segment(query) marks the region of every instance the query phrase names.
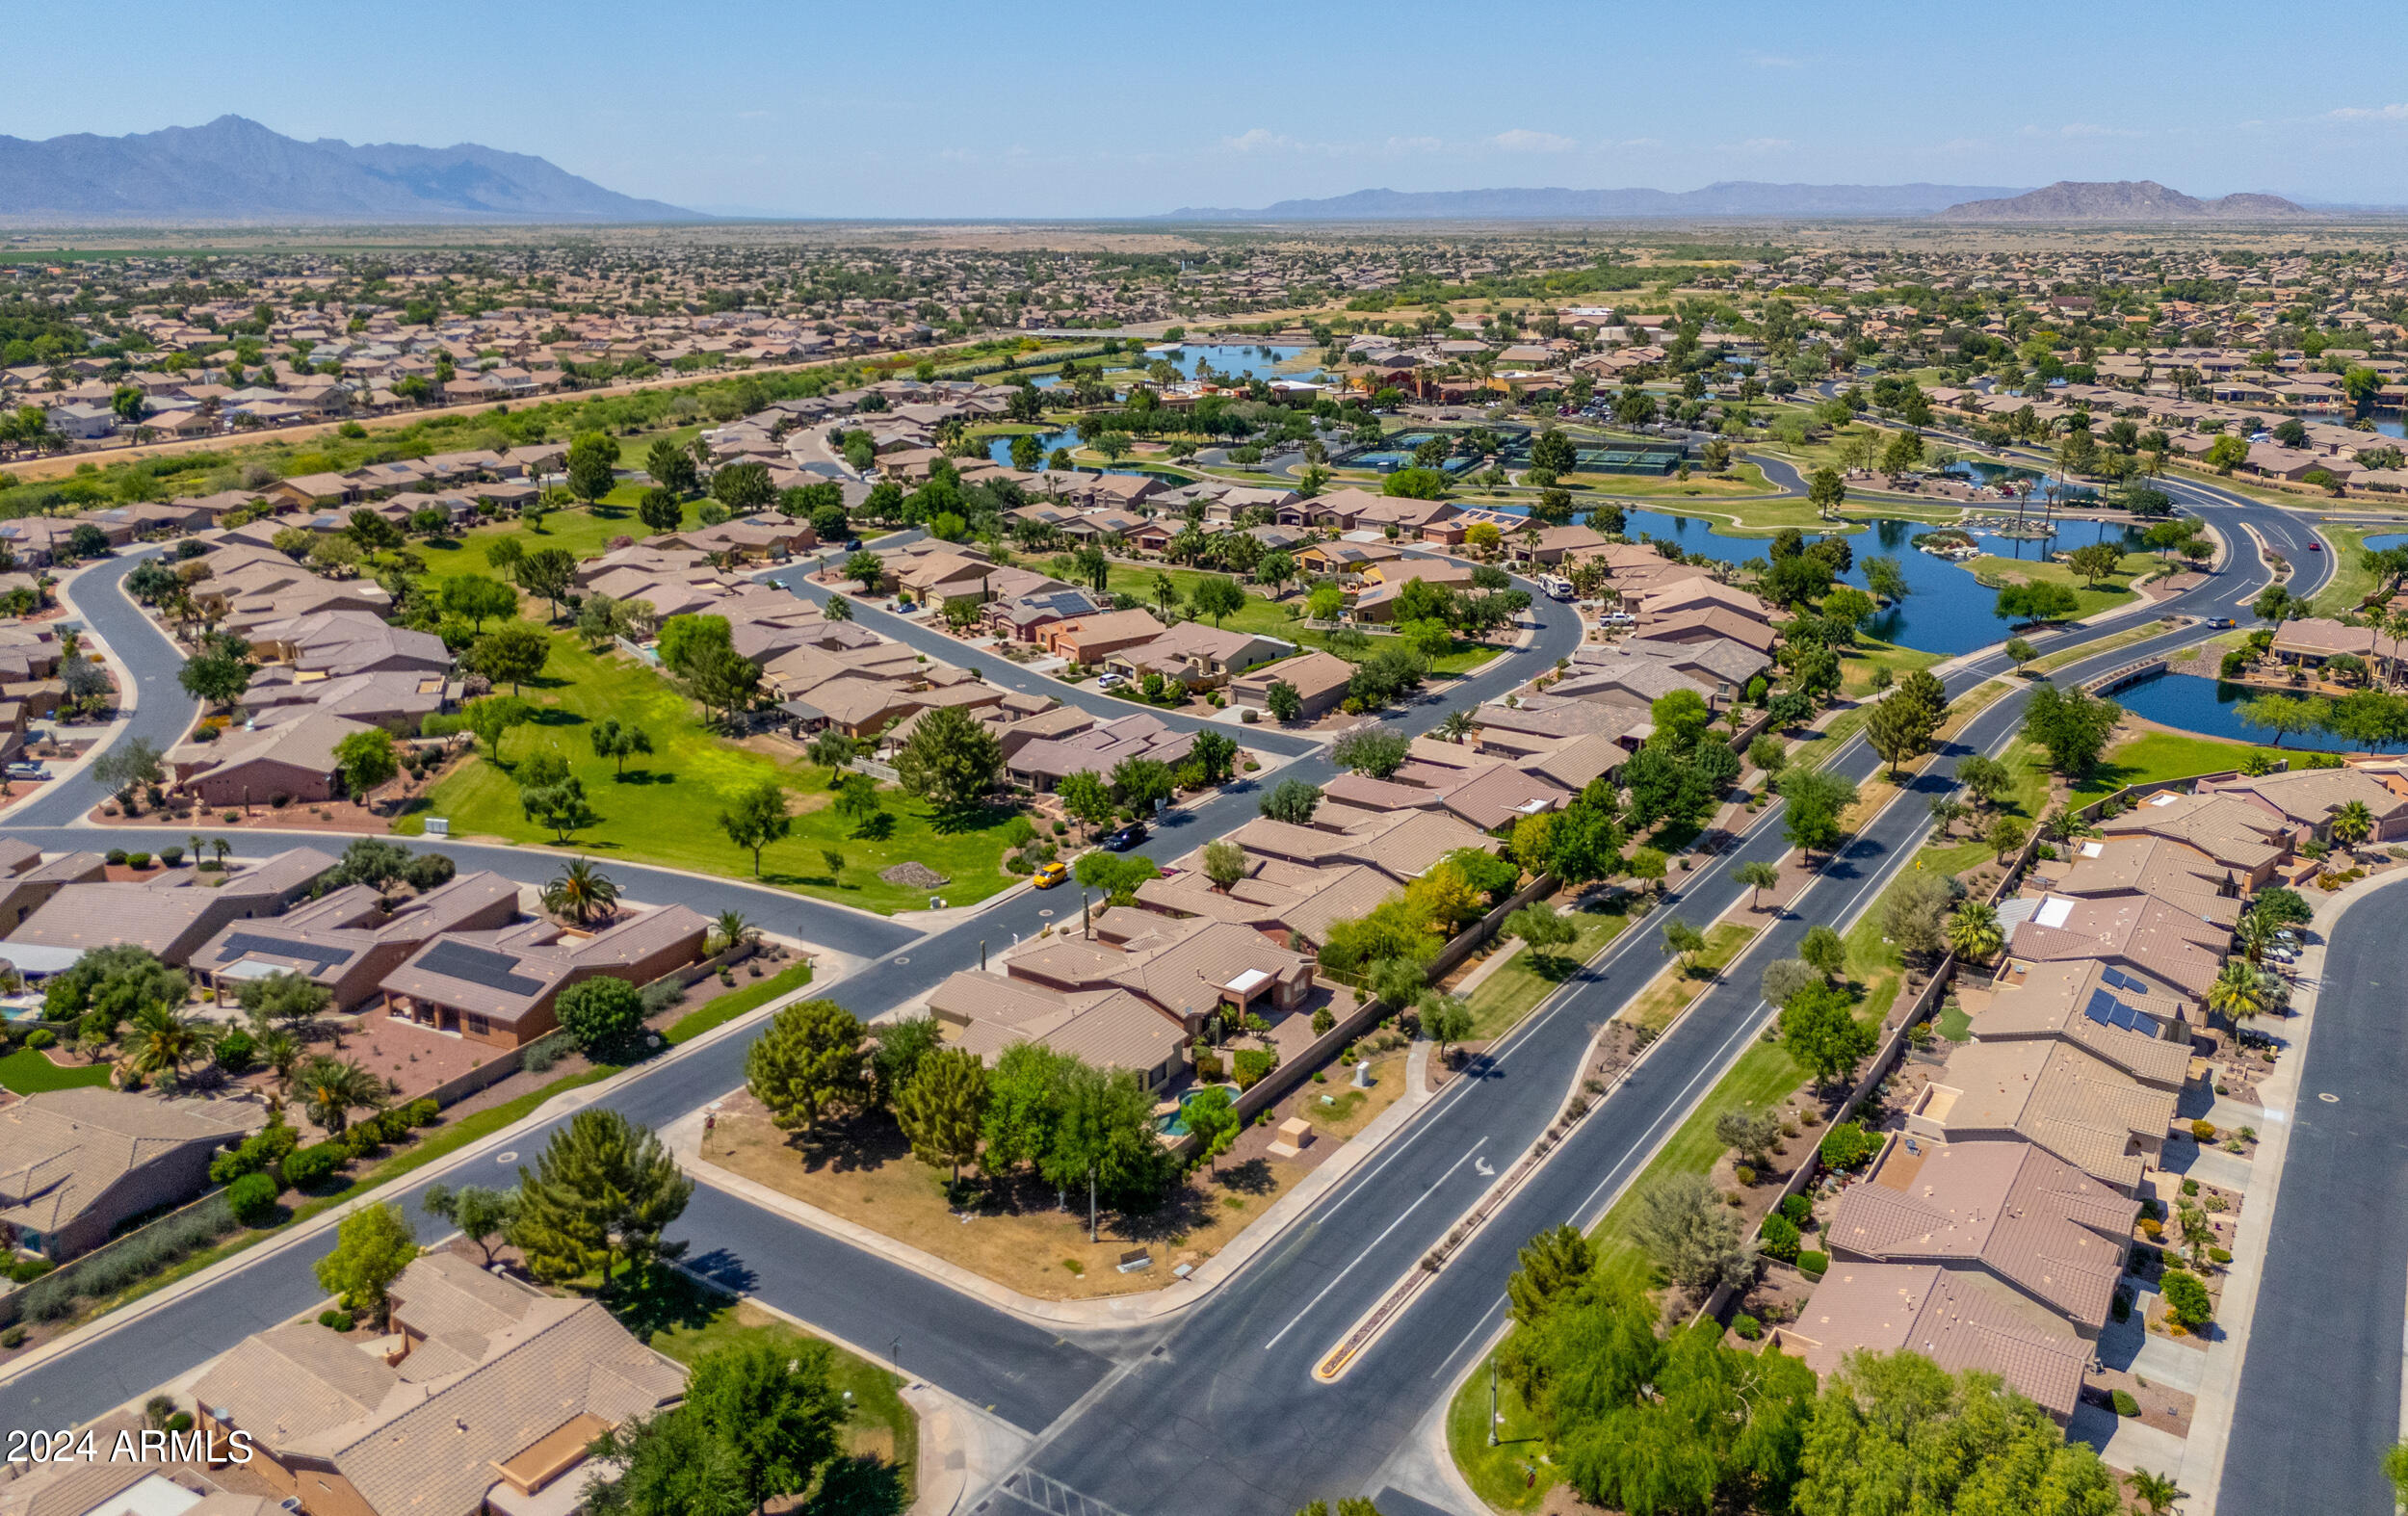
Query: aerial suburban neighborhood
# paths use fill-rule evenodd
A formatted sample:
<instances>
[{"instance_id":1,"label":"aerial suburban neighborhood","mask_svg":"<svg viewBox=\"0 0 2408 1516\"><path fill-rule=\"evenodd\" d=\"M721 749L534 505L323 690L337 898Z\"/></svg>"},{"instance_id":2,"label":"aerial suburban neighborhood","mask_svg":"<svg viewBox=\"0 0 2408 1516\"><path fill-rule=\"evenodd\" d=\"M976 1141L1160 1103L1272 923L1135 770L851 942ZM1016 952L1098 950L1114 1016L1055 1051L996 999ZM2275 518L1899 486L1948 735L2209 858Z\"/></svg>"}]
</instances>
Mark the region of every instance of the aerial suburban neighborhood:
<instances>
[{"instance_id":1,"label":"aerial suburban neighborhood","mask_svg":"<svg viewBox=\"0 0 2408 1516\"><path fill-rule=\"evenodd\" d=\"M952 13L769 14L600 28L553 5L484 18L477 58L339 6L290 36L222 16L31 17L0 157L0 1516L1863 1516L2380 1513L2408 1507L2408 1212L2399 1207L2408 794L2408 182L2395 178L2403 108L2324 72L2265 80L2238 126L2196 94L2257 18L2213 3L2130 78L2063 58L1994 121L1938 118L1927 84L1995 71L1997 38L1952 14L1843 66L1818 15L1741 8L1709 113L1657 65L1699 40L1666 17L1550 14L1488 29L1413 2L1378 15L1241 6L1211 38L1064 5L961 47ZM1427 108L1431 41L1503 81L1577 56L1604 86ZM2350 15L2349 79L2400 77L2399 39ZM861 112L853 91L907 77L910 108Z\"/></svg>"}]
</instances>

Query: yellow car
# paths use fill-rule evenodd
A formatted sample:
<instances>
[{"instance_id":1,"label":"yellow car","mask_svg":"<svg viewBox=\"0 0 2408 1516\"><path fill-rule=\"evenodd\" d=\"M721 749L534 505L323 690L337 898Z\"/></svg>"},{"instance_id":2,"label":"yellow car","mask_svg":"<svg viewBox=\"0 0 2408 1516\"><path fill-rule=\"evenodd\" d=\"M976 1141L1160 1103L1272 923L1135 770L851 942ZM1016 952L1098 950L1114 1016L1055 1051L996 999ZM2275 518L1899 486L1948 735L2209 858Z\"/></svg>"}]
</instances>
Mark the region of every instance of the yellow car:
<instances>
[{"instance_id":1,"label":"yellow car","mask_svg":"<svg viewBox=\"0 0 2408 1516\"><path fill-rule=\"evenodd\" d=\"M1069 876L1068 868L1063 862L1056 861L1041 865L1033 875L1033 881L1037 889L1049 889L1062 883Z\"/></svg>"}]
</instances>

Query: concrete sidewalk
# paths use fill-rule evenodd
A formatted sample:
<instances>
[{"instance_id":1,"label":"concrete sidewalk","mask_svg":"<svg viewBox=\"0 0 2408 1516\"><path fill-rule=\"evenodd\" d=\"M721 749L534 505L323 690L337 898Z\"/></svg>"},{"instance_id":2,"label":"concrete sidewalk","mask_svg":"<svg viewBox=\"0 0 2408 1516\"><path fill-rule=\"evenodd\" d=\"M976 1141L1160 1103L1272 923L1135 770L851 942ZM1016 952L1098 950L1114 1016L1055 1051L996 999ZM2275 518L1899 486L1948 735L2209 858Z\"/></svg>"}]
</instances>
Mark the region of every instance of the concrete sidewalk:
<instances>
[{"instance_id":1,"label":"concrete sidewalk","mask_svg":"<svg viewBox=\"0 0 2408 1516\"><path fill-rule=\"evenodd\" d=\"M1432 1043L1417 1040L1407 1058L1407 1086L1399 1099L1187 1278L1156 1291L1086 1300L1045 1300L1029 1296L967 1268L719 1166L704 1158L699 1148L705 1111L698 1110L665 1128L659 1136L692 1177L723 1192L883 1258L1023 1320L1058 1327L1101 1328L1140 1325L1187 1309L1242 1269L1435 1097L1426 1081Z\"/></svg>"}]
</instances>

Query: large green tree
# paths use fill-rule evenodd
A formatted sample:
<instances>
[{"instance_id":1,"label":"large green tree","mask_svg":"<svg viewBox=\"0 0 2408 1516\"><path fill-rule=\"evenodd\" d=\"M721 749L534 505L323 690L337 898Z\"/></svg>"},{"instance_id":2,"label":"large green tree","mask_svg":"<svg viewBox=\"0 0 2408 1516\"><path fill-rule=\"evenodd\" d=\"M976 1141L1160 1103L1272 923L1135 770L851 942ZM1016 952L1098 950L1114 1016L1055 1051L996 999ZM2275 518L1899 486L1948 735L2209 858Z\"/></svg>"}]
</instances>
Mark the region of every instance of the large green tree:
<instances>
[{"instance_id":1,"label":"large green tree","mask_svg":"<svg viewBox=\"0 0 2408 1516\"><path fill-rule=\"evenodd\" d=\"M958 707L936 707L924 714L898 754L895 765L901 784L909 793L924 799L940 812L959 812L980 802L993 788L1003 763L1001 745L995 735Z\"/></svg>"},{"instance_id":2,"label":"large green tree","mask_svg":"<svg viewBox=\"0 0 2408 1516\"><path fill-rule=\"evenodd\" d=\"M683 1213L694 1187L654 1133L614 1111L588 1106L556 1132L533 1170L520 1166L520 1215L510 1236L538 1278L565 1281L597 1275L602 1289L610 1289L621 1264L640 1276L657 1260L678 1256L685 1244L664 1242L662 1233Z\"/></svg>"},{"instance_id":3,"label":"large green tree","mask_svg":"<svg viewBox=\"0 0 2408 1516\"><path fill-rule=\"evenodd\" d=\"M981 1057L967 1050L939 1048L925 1055L894 1102L895 1114L915 1154L924 1163L949 1165L949 1185L958 1185L961 1166L978 1159L981 1131L989 1097L986 1070Z\"/></svg>"},{"instance_id":4,"label":"large green tree","mask_svg":"<svg viewBox=\"0 0 2408 1516\"><path fill-rule=\"evenodd\" d=\"M808 1132L832 1113L857 1107L869 1094L863 1025L851 1011L829 999L818 998L794 1004L779 1011L746 1055L747 1085L782 1130Z\"/></svg>"}]
</instances>

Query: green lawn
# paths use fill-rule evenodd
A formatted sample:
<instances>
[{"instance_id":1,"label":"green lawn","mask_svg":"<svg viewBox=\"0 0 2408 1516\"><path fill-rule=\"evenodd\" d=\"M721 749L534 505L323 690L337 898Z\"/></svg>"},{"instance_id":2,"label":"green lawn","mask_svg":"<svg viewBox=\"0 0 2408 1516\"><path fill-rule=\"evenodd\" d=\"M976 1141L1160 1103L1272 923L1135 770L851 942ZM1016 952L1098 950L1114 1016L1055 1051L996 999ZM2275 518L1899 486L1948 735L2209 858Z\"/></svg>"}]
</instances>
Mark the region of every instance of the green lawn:
<instances>
[{"instance_id":1,"label":"green lawn","mask_svg":"<svg viewBox=\"0 0 2408 1516\"><path fill-rule=\"evenodd\" d=\"M421 540L412 544L426 562L428 575L439 578L473 573L499 578L486 558L489 545L505 537L514 537L527 552L553 547L564 547L581 560L605 553L612 538L625 535L641 541L651 531L635 516L634 504L642 491L638 485L622 484L592 510L582 508L549 513L539 533L519 522L474 529L460 537ZM687 503L683 523L694 526L700 502Z\"/></svg>"},{"instance_id":2,"label":"green lawn","mask_svg":"<svg viewBox=\"0 0 2408 1516\"><path fill-rule=\"evenodd\" d=\"M851 1416L847 1431L851 1455L877 1458L899 1471L903 1500L907 1503L918 1458L918 1417L897 1393L904 1381L902 1375L824 1340L801 1331L766 1311L702 1285L679 1271L661 1269L652 1287L615 1305L613 1313L659 1352L691 1368L707 1354L732 1346L765 1344L784 1351L807 1343L821 1343L830 1354L833 1387L848 1394Z\"/></svg>"},{"instance_id":3,"label":"green lawn","mask_svg":"<svg viewBox=\"0 0 2408 1516\"><path fill-rule=\"evenodd\" d=\"M676 1021L663 1035L670 1045L680 1044L726 1023L811 981L813 971L811 962L805 961L740 989L723 994Z\"/></svg>"},{"instance_id":4,"label":"green lawn","mask_svg":"<svg viewBox=\"0 0 2408 1516\"><path fill-rule=\"evenodd\" d=\"M2255 745L2168 732L2149 732L2111 751L2090 773L2074 787L2076 800L2085 801L2106 796L2126 786L2239 769Z\"/></svg>"},{"instance_id":5,"label":"green lawn","mask_svg":"<svg viewBox=\"0 0 2408 1516\"><path fill-rule=\"evenodd\" d=\"M1614 941L1634 919L1629 910L1632 897L1620 894L1607 902L1566 913L1580 930L1577 939L1543 961L1535 961L1526 948L1474 989L1467 1001L1475 1019L1467 1040L1495 1041L1552 994L1579 969Z\"/></svg>"},{"instance_id":6,"label":"green lawn","mask_svg":"<svg viewBox=\"0 0 2408 1516\"><path fill-rule=\"evenodd\" d=\"M2369 528L2322 523L2314 529L2326 540L2332 562L2332 577L2312 602L2316 615L2332 618L2357 610L2375 588L2374 576L2359 564ZM2388 535L2393 528L2370 529L2378 535Z\"/></svg>"},{"instance_id":7,"label":"green lawn","mask_svg":"<svg viewBox=\"0 0 2408 1516\"><path fill-rule=\"evenodd\" d=\"M825 769L787 766L726 742L702 726L687 698L648 667L589 653L574 638L556 634L551 667L526 693L542 708L537 719L509 733L502 756L511 766L544 749L557 752L583 782L600 823L576 834L570 846L605 861L614 857L737 877L752 876L752 857L728 841L717 819L733 796L766 778L787 787L798 808L790 836L764 850L762 882L885 913L926 906L928 893L882 882L877 873L902 860L917 859L949 877L943 896L956 905L982 900L1013 882L1002 868L1001 810L977 812L959 825L942 821L925 804L890 788L881 792L893 828L881 841L862 839L828 807ZM554 836L525 820L511 773L480 755L430 792L430 811L404 820L401 830L422 827L425 814L447 817L454 836L494 836L556 846ZM606 716L643 728L656 747L651 757L630 760L624 782L614 778L615 764L593 756L584 727ZM842 868L831 871L824 849L841 854Z\"/></svg>"},{"instance_id":8,"label":"green lawn","mask_svg":"<svg viewBox=\"0 0 2408 1516\"><path fill-rule=\"evenodd\" d=\"M2080 603L2072 618L2082 618L2131 602L2136 595L2130 586L2134 576L2160 566L2158 559L2149 553L2131 553L2124 556L2117 571L2093 585L2063 562L2011 559L1986 555L1973 560L1966 565L1979 581L1995 589L2006 582L2003 576L2012 575L2028 583L2052 582L2074 589Z\"/></svg>"},{"instance_id":9,"label":"green lawn","mask_svg":"<svg viewBox=\"0 0 2408 1516\"><path fill-rule=\"evenodd\" d=\"M1285 602L1273 602L1249 588L1243 608L1219 621L1224 629L1318 645L1319 639L1299 625L1305 598L1293 590ZM1174 587L1174 610L1186 605L1197 585L1205 579L1234 576L1175 567L1115 562L1110 567L1109 593L1131 595L1150 611L1162 612L1158 577L1166 576ZM1032 560L1029 566L1043 568L1048 561Z\"/></svg>"},{"instance_id":10,"label":"green lawn","mask_svg":"<svg viewBox=\"0 0 2408 1516\"><path fill-rule=\"evenodd\" d=\"M1783 1044L1759 1040L1750 1044L1732 1070L1704 1098L1591 1234L1599 1245L1599 1273L1610 1281L1652 1288L1656 1282L1651 1266L1628 1234L1636 1195L1658 1181L1681 1173L1709 1174L1725 1150L1713 1135L1715 1116L1728 1109L1770 1107L1784 1100L1807 1076ZM1811 1132L1793 1142L1812 1141Z\"/></svg>"},{"instance_id":11,"label":"green lawn","mask_svg":"<svg viewBox=\"0 0 2408 1516\"><path fill-rule=\"evenodd\" d=\"M105 1063L74 1068L63 1067L55 1063L40 1050L20 1048L0 1059L0 1085L19 1095L79 1087L106 1086L110 1081L110 1066Z\"/></svg>"},{"instance_id":12,"label":"green lawn","mask_svg":"<svg viewBox=\"0 0 2408 1516\"><path fill-rule=\"evenodd\" d=\"M2037 660L2025 667L2028 671L2046 674L2103 654L2157 636L2172 628L2165 620L2153 620L2105 638L2094 640Z\"/></svg>"},{"instance_id":13,"label":"green lawn","mask_svg":"<svg viewBox=\"0 0 2408 1516\"><path fill-rule=\"evenodd\" d=\"M1910 648L1860 636L1856 647L1844 655L1842 667L1842 693L1850 697L1861 697L1870 693L1874 670L1887 667L1895 680L1914 670L1928 668L1946 660L1947 655Z\"/></svg>"},{"instance_id":14,"label":"green lawn","mask_svg":"<svg viewBox=\"0 0 2408 1516\"><path fill-rule=\"evenodd\" d=\"M1479 1498L1496 1509L1511 1511L1536 1510L1561 1477L1555 1466L1539 1461L1545 1448L1542 1425L1510 1385L1500 1379L1498 1386L1498 1446L1487 1445L1488 1376L1485 1360L1460 1386L1448 1410L1447 1437L1457 1467Z\"/></svg>"},{"instance_id":15,"label":"green lawn","mask_svg":"<svg viewBox=\"0 0 2408 1516\"><path fill-rule=\"evenodd\" d=\"M1668 497L1713 499L1741 499L1773 489L1756 462L1737 461L1725 477L1696 472L1686 482L1674 475L1657 476L1576 473L1564 481L1567 487L1618 498L1642 498Z\"/></svg>"}]
</instances>

